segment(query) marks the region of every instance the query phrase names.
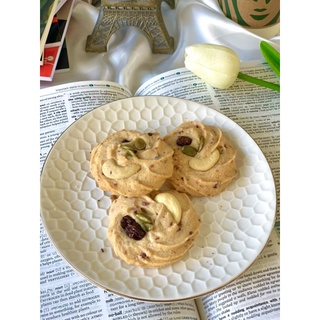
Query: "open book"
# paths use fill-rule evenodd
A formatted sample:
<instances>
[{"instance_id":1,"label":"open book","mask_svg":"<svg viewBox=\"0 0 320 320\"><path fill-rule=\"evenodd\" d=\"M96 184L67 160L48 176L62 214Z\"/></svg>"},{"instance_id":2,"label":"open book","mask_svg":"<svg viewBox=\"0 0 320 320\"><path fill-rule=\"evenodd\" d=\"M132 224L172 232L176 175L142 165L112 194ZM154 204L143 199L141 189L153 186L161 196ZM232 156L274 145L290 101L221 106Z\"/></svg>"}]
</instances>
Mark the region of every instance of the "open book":
<instances>
[{"instance_id":1,"label":"open book","mask_svg":"<svg viewBox=\"0 0 320 320\"><path fill-rule=\"evenodd\" d=\"M239 278L216 291L194 299L169 303L154 303L128 299L100 289L76 273L59 255L50 241L41 221L40 226L41 233L40 244L40 274L41 292L40 296L41 320L45 320L61 318L65 320L78 319L118 320L123 319L150 319L154 320L167 319L179 320L248 319L280 319L280 214L279 210L280 144L280 96L278 92L238 80L227 90L212 88L185 68L180 68L156 76L146 82L133 94L124 86L108 81L81 81L47 88L40 91L40 169L53 144L65 129L77 119L92 109L107 103L133 96L163 95L192 100L219 111L237 123L250 134L262 150L268 160L275 179L277 191L277 209L275 225L266 246L254 263ZM278 79L266 64L259 62L249 62L242 65L241 71L268 81L278 82Z\"/></svg>"}]
</instances>

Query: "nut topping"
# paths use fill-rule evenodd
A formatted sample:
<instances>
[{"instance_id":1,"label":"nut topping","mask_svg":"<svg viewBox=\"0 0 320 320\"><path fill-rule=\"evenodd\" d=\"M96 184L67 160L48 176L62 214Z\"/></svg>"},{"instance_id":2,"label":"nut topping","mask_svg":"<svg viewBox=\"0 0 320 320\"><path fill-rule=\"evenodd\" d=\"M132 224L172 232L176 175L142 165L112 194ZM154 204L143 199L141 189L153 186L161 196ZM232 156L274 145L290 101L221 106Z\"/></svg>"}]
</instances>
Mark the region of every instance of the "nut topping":
<instances>
[{"instance_id":1,"label":"nut topping","mask_svg":"<svg viewBox=\"0 0 320 320\"><path fill-rule=\"evenodd\" d=\"M157 203L161 203L164 204L172 215L174 219L177 224L179 223L181 219L182 211L180 203L176 197L172 194L168 192L164 192L156 195L154 199Z\"/></svg>"},{"instance_id":2,"label":"nut topping","mask_svg":"<svg viewBox=\"0 0 320 320\"><path fill-rule=\"evenodd\" d=\"M198 152L200 152L201 151L203 147L205 142L205 138L202 136L200 138L199 148L198 146Z\"/></svg>"},{"instance_id":3,"label":"nut topping","mask_svg":"<svg viewBox=\"0 0 320 320\"><path fill-rule=\"evenodd\" d=\"M118 165L114 159L108 159L103 163L102 167L102 171L104 175L108 178L113 179L120 179L127 178L133 175L138 172L141 168L140 165L134 163L126 166L122 166Z\"/></svg>"},{"instance_id":4,"label":"nut topping","mask_svg":"<svg viewBox=\"0 0 320 320\"><path fill-rule=\"evenodd\" d=\"M193 158L189 160L189 166L193 169L199 171L206 171L212 168L218 161L220 157L220 153L219 153L218 149L215 149L211 155L205 158Z\"/></svg>"},{"instance_id":5,"label":"nut topping","mask_svg":"<svg viewBox=\"0 0 320 320\"><path fill-rule=\"evenodd\" d=\"M186 146L183 146L181 150L182 152L183 153L188 156L193 157L198 153L197 149L196 149L193 147L189 145L184 145Z\"/></svg>"},{"instance_id":6,"label":"nut topping","mask_svg":"<svg viewBox=\"0 0 320 320\"><path fill-rule=\"evenodd\" d=\"M134 146L136 149L137 150L142 150L146 148L146 142L141 138L137 138L134 142Z\"/></svg>"},{"instance_id":7,"label":"nut topping","mask_svg":"<svg viewBox=\"0 0 320 320\"><path fill-rule=\"evenodd\" d=\"M152 219L146 214L142 212L147 210L143 209L145 208L141 208L141 212L138 212L136 215L137 221L144 230L145 231L147 232L152 230L153 228L153 223Z\"/></svg>"},{"instance_id":8,"label":"nut topping","mask_svg":"<svg viewBox=\"0 0 320 320\"><path fill-rule=\"evenodd\" d=\"M136 217L140 220L146 223L152 224L152 219L148 216L142 213L137 213Z\"/></svg>"}]
</instances>

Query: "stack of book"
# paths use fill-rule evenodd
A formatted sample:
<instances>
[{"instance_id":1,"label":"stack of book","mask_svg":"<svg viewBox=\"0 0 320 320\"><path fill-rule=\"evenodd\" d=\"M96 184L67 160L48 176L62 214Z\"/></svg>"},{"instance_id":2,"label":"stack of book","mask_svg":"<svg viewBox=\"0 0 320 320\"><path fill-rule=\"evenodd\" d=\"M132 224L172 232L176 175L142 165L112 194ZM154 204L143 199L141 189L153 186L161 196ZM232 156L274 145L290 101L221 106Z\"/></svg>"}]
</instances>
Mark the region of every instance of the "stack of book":
<instances>
[{"instance_id":1,"label":"stack of book","mask_svg":"<svg viewBox=\"0 0 320 320\"><path fill-rule=\"evenodd\" d=\"M65 71L69 70L69 62L67 49L66 34L75 0L40 0L40 80L48 81L52 81L55 72Z\"/></svg>"}]
</instances>

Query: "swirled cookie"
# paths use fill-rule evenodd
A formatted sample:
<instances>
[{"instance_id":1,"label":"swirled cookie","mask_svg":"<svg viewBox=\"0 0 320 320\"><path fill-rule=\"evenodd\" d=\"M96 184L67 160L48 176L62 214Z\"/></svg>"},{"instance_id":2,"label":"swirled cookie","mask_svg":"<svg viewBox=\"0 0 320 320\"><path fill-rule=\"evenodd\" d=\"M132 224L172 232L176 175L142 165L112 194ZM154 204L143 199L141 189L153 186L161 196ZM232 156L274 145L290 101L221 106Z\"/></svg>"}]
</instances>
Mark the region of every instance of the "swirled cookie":
<instances>
[{"instance_id":1,"label":"swirled cookie","mask_svg":"<svg viewBox=\"0 0 320 320\"><path fill-rule=\"evenodd\" d=\"M116 194L130 197L135 196L139 196L147 194L154 190L159 190L168 177L172 176L173 166L172 156L174 151L168 144L163 141L158 132L148 133L142 133L132 130L122 130L108 136L99 144L93 148L90 161L90 170L98 185L102 190L109 191Z\"/></svg>"},{"instance_id":2,"label":"swirled cookie","mask_svg":"<svg viewBox=\"0 0 320 320\"><path fill-rule=\"evenodd\" d=\"M176 128L169 134L164 137L164 141L168 143L174 150L173 160L174 164L173 174L168 180L175 189L181 192L184 192L192 196L214 196L224 190L228 185L237 175L236 162L236 151L232 144L225 138L223 132L217 127L205 125L199 122L192 121L185 122Z\"/></svg>"},{"instance_id":3,"label":"swirled cookie","mask_svg":"<svg viewBox=\"0 0 320 320\"><path fill-rule=\"evenodd\" d=\"M146 268L159 268L173 263L181 259L187 252L193 244L197 236L200 223L200 220L195 210L191 201L187 195L173 190L167 190L154 195L128 198L129 197L120 196L113 201L109 209L109 224L107 233L107 237L111 244L116 255L130 265L135 265Z\"/></svg>"}]
</instances>

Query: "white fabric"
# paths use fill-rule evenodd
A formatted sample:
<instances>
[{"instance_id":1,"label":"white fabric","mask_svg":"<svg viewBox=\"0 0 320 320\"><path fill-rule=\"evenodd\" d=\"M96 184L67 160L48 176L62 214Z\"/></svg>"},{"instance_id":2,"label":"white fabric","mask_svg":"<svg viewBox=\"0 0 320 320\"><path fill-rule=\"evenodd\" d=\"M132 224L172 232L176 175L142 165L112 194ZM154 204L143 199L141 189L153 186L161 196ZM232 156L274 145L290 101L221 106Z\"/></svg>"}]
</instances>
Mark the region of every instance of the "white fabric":
<instances>
[{"instance_id":1,"label":"white fabric","mask_svg":"<svg viewBox=\"0 0 320 320\"><path fill-rule=\"evenodd\" d=\"M186 46L198 43L214 43L228 46L237 52L241 61L246 61L263 59L259 48L260 40L267 40L243 28L224 16L216 0L176 0L176 9L171 9L164 0L162 4L162 14L168 32L174 39L174 52L170 54L153 54L148 40L140 29L132 27L126 27L114 32L108 43L108 51L101 53L89 53L85 51L87 36L91 34L98 18L99 8L82 1L76 2L67 33L67 44L70 62L70 71L55 74L52 82L40 81L40 88L74 81L89 80L109 80L127 86L133 94L141 84L153 76L166 71L184 66L184 50ZM276 48L280 51L280 35L269 40L274 43Z\"/></svg>"}]
</instances>

